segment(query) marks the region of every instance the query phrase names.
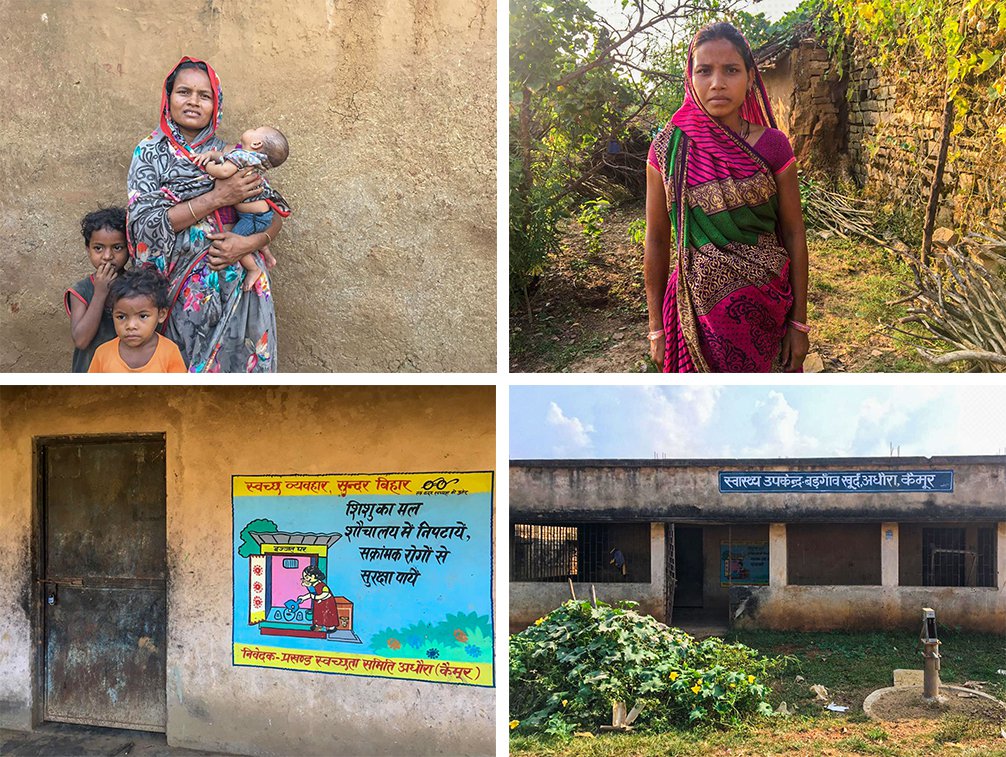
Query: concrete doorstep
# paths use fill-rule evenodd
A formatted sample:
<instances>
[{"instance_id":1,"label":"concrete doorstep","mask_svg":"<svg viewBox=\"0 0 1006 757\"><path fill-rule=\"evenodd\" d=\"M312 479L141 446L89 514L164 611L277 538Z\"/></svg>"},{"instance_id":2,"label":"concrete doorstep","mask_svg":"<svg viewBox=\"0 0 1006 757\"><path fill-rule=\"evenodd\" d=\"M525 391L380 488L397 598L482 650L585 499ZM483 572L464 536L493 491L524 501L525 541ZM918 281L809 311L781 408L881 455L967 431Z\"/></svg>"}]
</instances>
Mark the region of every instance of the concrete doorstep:
<instances>
[{"instance_id":1,"label":"concrete doorstep","mask_svg":"<svg viewBox=\"0 0 1006 757\"><path fill-rule=\"evenodd\" d=\"M167 746L165 734L57 723L45 723L32 731L26 732L0 729L0 755L14 755L28 757L80 757L88 755L101 755L107 757L143 756L144 757L225 755L220 752L205 752Z\"/></svg>"}]
</instances>

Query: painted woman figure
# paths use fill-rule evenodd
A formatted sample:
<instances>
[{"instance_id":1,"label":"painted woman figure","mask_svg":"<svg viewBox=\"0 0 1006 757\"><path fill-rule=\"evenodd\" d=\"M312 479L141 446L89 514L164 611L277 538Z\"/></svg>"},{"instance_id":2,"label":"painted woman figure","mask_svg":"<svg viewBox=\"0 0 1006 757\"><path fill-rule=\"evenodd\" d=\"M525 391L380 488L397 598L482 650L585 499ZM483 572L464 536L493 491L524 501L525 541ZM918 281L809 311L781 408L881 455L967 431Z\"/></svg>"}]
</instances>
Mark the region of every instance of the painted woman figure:
<instances>
[{"instance_id":1,"label":"painted woman figure","mask_svg":"<svg viewBox=\"0 0 1006 757\"><path fill-rule=\"evenodd\" d=\"M302 574L302 583L309 592L296 598L300 602L311 599L313 604L312 617L312 630L332 632L339 628L339 620L336 602L330 590L324 582L326 578L324 572L314 565L305 568Z\"/></svg>"},{"instance_id":2,"label":"painted woman figure","mask_svg":"<svg viewBox=\"0 0 1006 757\"><path fill-rule=\"evenodd\" d=\"M235 222L232 206L258 194L262 180L249 168L230 178L207 182L207 175L190 157L209 149L223 150L226 144L215 135L222 116L222 92L215 71L204 62L184 57L165 79L159 127L136 147L128 175L129 204L127 229L130 249L136 263L153 265L169 278L171 310L163 332L179 346L191 372L276 372L276 322L268 275L260 277L251 291L242 292L243 269L238 260L272 242L283 224L278 214L268 230L246 237L231 233L226 225Z\"/></svg>"},{"instance_id":3,"label":"painted woman figure","mask_svg":"<svg viewBox=\"0 0 1006 757\"><path fill-rule=\"evenodd\" d=\"M807 315L807 251L795 159L787 137L778 130L749 45L737 29L722 21L702 28L691 43L686 67L684 103L652 143L647 170L645 272L651 358L666 372L737 372L800 371L809 347Z\"/></svg>"}]
</instances>

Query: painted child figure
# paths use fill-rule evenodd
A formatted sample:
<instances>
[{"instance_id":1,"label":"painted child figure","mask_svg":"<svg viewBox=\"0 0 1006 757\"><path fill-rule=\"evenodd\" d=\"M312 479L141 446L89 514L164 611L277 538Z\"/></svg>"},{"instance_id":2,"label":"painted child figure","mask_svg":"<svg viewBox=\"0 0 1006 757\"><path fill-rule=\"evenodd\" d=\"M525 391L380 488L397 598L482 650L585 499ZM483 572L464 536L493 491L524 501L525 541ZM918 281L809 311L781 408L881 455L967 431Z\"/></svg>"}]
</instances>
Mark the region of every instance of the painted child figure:
<instances>
[{"instance_id":1,"label":"painted child figure","mask_svg":"<svg viewBox=\"0 0 1006 757\"><path fill-rule=\"evenodd\" d=\"M88 213L81 221L81 231L94 273L64 291L64 305L71 322L71 335L74 345L71 371L76 372L87 372L96 349L116 336L108 294L110 285L121 273L129 258L126 235L126 210L120 207L110 207Z\"/></svg>"},{"instance_id":2,"label":"painted child figure","mask_svg":"<svg viewBox=\"0 0 1006 757\"><path fill-rule=\"evenodd\" d=\"M226 151L210 150L193 156L193 161L215 179L227 179L242 168L253 168L262 177L262 192L235 206L238 214L238 221L231 231L244 237L263 232L269 240L268 231L275 211L285 218L291 213L290 208L279 192L270 186L264 174L268 169L277 167L285 161L289 154L288 142L280 131L271 127L261 126L244 132L239 143L230 147ZM240 262L246 273L242 288L248 292L255 284L262 272L253 254L243 256ZM270 269L276 262L266 248L261 251Z\"/></svg>"},{"instance_id":3,"label":"painted child figure","mask_svg":"<svg viewBox=\"0 0 1006 757\"><path fill-rule=\"evenodd\" d=\"M87 372L93 373L136 372L163 373L185 373L187 369L178 347L173 341L157 333L156 328L167 319L169 308L167 280L153 268L146 267L130 270L111 283L108 295L112 306L112 317L117 338L98 346Z\"/></svg>"},{"instance_id":4,"label":"painted child figure","mask_svg":"<svg viewBox=\"0 0 1006 757\"><path fill-rule=\"evenodd\" d=\"M335 599L325 582L325 574L316 566L311 565L305 568L302 574L301 584L308 588L308 593L297 597L298 603L309 599L313 600L312 623L312 630L331 633L337 630L339 626L339 620L337 607Z\"/></svg>"}]
</instances>

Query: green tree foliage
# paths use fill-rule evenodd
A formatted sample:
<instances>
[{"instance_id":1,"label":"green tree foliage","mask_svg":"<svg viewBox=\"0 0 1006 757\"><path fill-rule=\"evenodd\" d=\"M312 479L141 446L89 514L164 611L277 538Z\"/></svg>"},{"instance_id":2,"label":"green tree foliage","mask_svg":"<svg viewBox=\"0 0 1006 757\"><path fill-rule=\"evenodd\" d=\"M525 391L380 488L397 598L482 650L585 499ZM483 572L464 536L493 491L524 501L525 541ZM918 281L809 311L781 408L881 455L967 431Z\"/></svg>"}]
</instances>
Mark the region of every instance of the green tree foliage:
<instances>
[{"instance_id":1,"label":"green tree foliage","mask_svg":"<svg viewBox=\"0 0 1006 757\"><path fill-rule=\"evenodd\" d=\"M1006 44L1006 0L833 0L833 20L844 26L846 32L866 42L875 50L874 63L894 76L913 77L911 62L915 57L930 61L946 72L947 95L953 102L955 120L952 133L955 137L965 128L964 119L970 111L980 110L986 116L1006 113L1006 60L1003 55ZM1006 125L1002 125L992 138L1006 144Z\"/></svg>"},{"instance_id":2,"label":"green tree foliage","mask_svg":"<svg viewBox=\"0 0 1006 757\"><path fill-rule=\"evenodd\" d=\"M601 24L585 0L511 0L510 99L510 273L511 293L527 293L527 286L541 272L547 255L555 250L558 242L556 223L571 211L577 186L608 141L623 136L625 114L635 97L630 81L616 69L607 50L612 41L608 29Z\"/></svg>"}]
</instances>

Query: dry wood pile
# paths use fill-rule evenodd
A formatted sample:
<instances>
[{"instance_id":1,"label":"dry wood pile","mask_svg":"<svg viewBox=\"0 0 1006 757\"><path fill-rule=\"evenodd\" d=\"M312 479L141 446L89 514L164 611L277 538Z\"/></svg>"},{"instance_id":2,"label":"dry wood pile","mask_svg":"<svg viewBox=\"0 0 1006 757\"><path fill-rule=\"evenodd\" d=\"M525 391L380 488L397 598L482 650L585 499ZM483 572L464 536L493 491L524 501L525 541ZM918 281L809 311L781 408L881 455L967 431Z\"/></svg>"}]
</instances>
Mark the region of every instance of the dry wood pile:
<instances>
[{"instance_id":1,"label":"dry wood pile","mask_svg":"<svg viewBox=\"0 0 1006 757\"><path fill-rule=\"evenodd\" d=\"M915 273L918 292L913 295L909 314L899 322L922 325L931 340L929 348L919 348L918 352L935 365L943 365L968 360L976 370L1006 372L1006 240L1006 229L995 234L970 234L956 244L934 247L929 265L922 266L909 253L905 255Z\"/></svg>"},{"instance_id":2,"label":"dry wood pile","mask_svg":"<svg viewBox=\"0 0 1006 757\"><path fill-rule=\"evenodd\" d=\"M801 180L805 217L809 225L828 230L845 238L854 235L867 239L899 254L913 270L916 290L897 302L908 302L908 315L895 324L887 324L888 330L922 340L927 345L915 349L935 366L967 361L973 370L1006 372L1006 228L970 234L958 241L954 234L937 240L926 265L921 263L919 255L899 240L882 240L872 224L873 213L870 203L828 190L812 180ZM922 332L900 328L914 323Z\"/></svg>"}]
</instances>

